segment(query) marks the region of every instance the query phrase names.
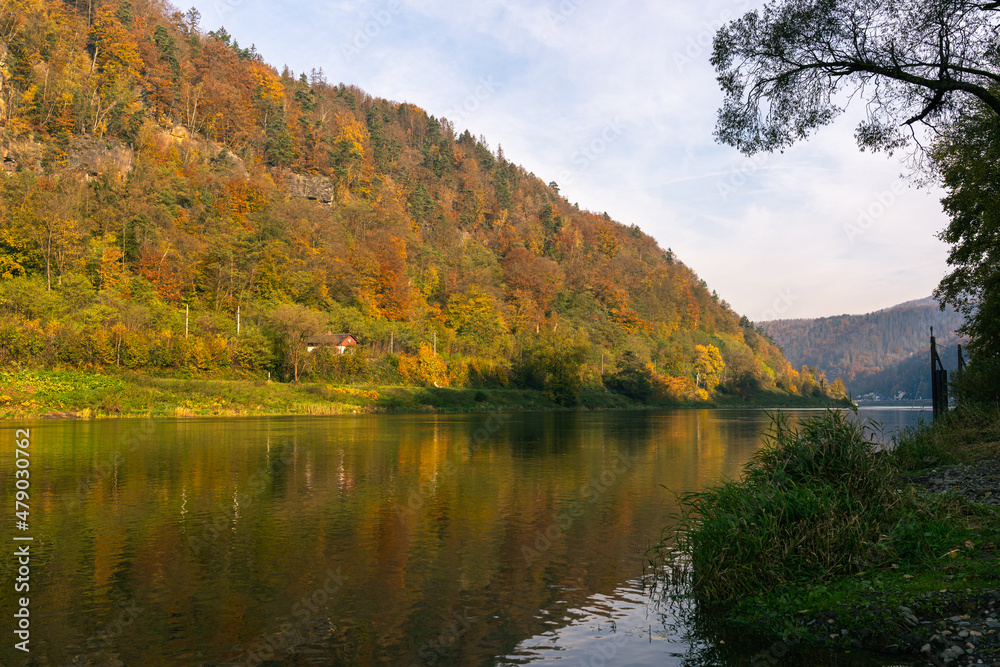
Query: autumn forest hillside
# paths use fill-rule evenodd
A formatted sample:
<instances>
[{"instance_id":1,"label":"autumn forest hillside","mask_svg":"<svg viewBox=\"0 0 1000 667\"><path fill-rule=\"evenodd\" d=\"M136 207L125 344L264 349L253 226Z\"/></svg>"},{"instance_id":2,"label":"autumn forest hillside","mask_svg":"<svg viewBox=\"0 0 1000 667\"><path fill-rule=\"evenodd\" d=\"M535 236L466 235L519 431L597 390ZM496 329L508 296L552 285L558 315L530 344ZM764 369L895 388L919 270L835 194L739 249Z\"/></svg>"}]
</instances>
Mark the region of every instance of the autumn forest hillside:
<instances>
[{"instance_id":1,"label":"autumn forest hillside","mask_svg":"<svg viewBox=\"0 0 1000 667\"><path fill-rule=\"evenodd\" d=\"M2 0L0 16L0 147L0 360L4 366L264 377L355 383L539 388L570 404L586 389L607 389L646 401L699 401L718 394L747 395L764 390L818 396L828 384L810 370L793 370L776 346L738 315L683 263L640 230L565 201L556 188L508 160L501 149L411 104L377 99L350 85L328 83L321 72L278 71L224 30L203 30L197 11L180 12L156 0ZM306 336L327 331L353 333L361 344L355 354L303 350Z\"/></svg>"}]
</instances>

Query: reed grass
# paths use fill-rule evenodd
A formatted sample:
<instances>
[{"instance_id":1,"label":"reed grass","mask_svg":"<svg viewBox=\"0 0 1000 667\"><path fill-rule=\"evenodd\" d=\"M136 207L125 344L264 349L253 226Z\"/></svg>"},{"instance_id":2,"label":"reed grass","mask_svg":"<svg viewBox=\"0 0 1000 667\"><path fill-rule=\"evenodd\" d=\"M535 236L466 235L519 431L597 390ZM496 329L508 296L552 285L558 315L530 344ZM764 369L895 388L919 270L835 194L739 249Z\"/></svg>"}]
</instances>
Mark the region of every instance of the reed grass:
<instances>
[{"instance_id":1,"label":"reed grass","mask_svg":"<svg viewBox=\"0 0 1000 667\"><path fill-rule=\"evenodd\" d=\"M896 465L903 471L915 471L934 466L941 466L956 463L974 463L980 460L1000 457L1000 406L993 404L966 404L948 412L941 418L930 424L923 424L905 429L895 440L893 455Z\"/></svg>"},{"instance_id":2,"label":"reed grass","mask_svg":"<svg viewBox=\"0 0 1000 667\"><path fill-rule=\"evenodd\" d=\"M703 491L680 494L674 532L656 548L653 559L686 573L695 593L704 599L723 603L770 590L783 584L857 572L889 557L884 537L907 500L896 484L895 470L887 455L878 452L871 436L874 424L850 418L845 412L830 411L792 428L784 414L774 414L764 444L745 467L743 477Z\"/></svg>"},{"instance_id":3,"label":"reed grass","mask_svg":"<svg viewBox=\"0 0 1000 667\"><path fill-rule=\"evenodd\" d=\"M1000 514L993 508L969 502L954 494L931 494L907 485L904 470L950 461L973 461L986 454L1000 455L996 442L1000 426L1000 412L994 408L968 406L931 426L908 430L895 439L895 448L883 453L874 436L878 425L843 412L830 411L792 428L784 415L774 415L764 445L744 468L743 477L700 492L680 494L674 526L650 553L653 566L666 571L666 585L711 607L729 603L731 614L763 619L792 615L799 609L867 604L873 594L892 597L900 604L910 596L949 587L949 581L960 576L986 587L1000 582L994 550L1000 543Z\"/></svg>"}]
</instances>

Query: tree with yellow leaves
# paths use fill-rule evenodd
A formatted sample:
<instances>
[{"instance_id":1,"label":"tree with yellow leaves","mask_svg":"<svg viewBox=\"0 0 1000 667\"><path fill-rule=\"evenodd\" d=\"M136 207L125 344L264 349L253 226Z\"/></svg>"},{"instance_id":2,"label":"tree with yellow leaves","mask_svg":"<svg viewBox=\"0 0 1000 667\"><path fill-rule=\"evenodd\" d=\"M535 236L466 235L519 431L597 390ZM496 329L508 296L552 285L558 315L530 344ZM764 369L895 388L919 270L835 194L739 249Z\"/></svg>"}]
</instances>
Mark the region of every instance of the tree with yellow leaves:
<instances>
[{"instance_id":1,"label":"tree with yellow leaves","mask_svg":"<svg viewBox=\"0 0 1000 667\"><path fill-rule=\"evenodd\" d=\"M340 129L336 136L330 140L331 147L329 151L329 156L333 173L344 194L348 193L355 184L364 164L364 142L366 134L365 129L357 120L345 114L338 118Z\"/></svg>"},{"instance_id":2,"label":"tree with yellow leaves","mask_svg":"<svg viewBox=\"0 0 1000 667\"><path fill-rule=\"evenodd\" d=\"M694 369L698 375L697 384L708 391L713 391L719 384L722 372L725 368L725 363L718 348L712 345L695 345L695 352Z\"/></svg>"},{"instance_id":3,"label":"tree with yellow leaves","mask_svg":"<svg viewBox=\"0 0 1000 667\"><path fill-rule=\"evenodd\" d=\"M492 349L498 338L507 332L507 327L499 311L497 302L492 296L473 286L465 294L454 294L449 298L446 309L446 324L455 330L459 335L484 350Z\"/></svg>"}]
</instances>

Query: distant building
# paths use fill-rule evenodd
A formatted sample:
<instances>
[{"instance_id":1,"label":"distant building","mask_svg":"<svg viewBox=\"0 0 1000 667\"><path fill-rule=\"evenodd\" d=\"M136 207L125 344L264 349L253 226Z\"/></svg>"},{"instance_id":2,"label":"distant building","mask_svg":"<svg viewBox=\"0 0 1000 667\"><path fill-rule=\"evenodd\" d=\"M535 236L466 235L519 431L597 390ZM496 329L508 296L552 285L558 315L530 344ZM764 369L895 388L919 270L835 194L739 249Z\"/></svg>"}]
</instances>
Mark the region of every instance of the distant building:
<instances>
[{"instance_id":1,"label":"distant building","mask_svg":"<svg viewBox=\"0 0 1000 667\"><path fill-rule=\"evenodd\" d=\"M335 334L328 332L327 333L314 335L310 337L306 340L307 351L311 353L318 348L329 347L337 348L338 353L343 354L348 347L356 347L358 344L354 336L346 333L341 333Z\"/></svg>"}]
</instances>

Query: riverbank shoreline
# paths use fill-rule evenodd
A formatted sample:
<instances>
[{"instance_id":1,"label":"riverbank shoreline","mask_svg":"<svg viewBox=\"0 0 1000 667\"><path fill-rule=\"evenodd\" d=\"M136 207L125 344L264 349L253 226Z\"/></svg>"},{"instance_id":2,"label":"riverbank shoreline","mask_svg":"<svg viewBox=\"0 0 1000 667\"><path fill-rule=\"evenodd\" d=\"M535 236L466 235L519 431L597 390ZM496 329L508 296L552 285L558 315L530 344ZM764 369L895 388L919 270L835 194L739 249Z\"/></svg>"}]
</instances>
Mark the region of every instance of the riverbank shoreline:
<instances>
[{"instance_id":1,"label":"riverbank shoreline","mask_svg":"<svg viewBox=\"0 0 1000 667\"><path fill-rule=\"evenodd\" d=\"M734 626L782 643L788 650L821 648L836 652L864 651L916 660L918 664L966 666L981 665L1000 667L1000 546L995 541L965 544L964 566L946 552L941 555L943 563L940 568L907 569L860 573L851 579L829 584L812 584L787 587L760 598L744 601L729 619ZM969 568L968 559L979 560L975 566Z\"/></svg>"},{"instance_id":2,"label":"riverbank shoreline","mask_svg":"<svg viewBox=\"0 0 1000 667\"><path fill-rule=\"evenodd\" d=\"M899 599L884 605L877 601L814 613L798 614L793 618L761 616L757 620L757 624L769 621L783 625L785 629L778 639L792 655L796 649L822 649L844 653L863 651L914 660L919 664L967 666L972 665L1000 666L1000 590L990 589L972 593L965 591L932 591L907 599Z\"/></svg>"},{"instance_id":3,"label":"riverbank shoreline","mask_svg":"<svg viewBox=\"0 0 1000 667\"><path fill-rule=\"evenodd\" d=\"M539 390L511 389L336 385L324 383L285 383L256 379L157 377L133 373L110 375L89 372L21 370L0 372L0 420L56 419L90 419L132 417L222 417L310 415L460 413L683 408L820 408L837 406L833 401L766 392L747 401L726 395L708 403L648 405L609 391L584 391L577 406L561 406Z\"/></svg>"},{"instance_id":4,"label":"riverbank shoreline","mask_svg":"<svg viewBox=\"0 0 1000 667\"><path fill-rule=\"evenodd\" d=\"M960 497L983 507L992 514L992 532L979 543L969 540L941 554L939 567L901 567L894 564L829 583L816 583L786 587L759 598L742 602L730 619L735 625L795 647L810 649L823 648L837 652L864 651L918 660L920 664L965 666L980 665L1000 667L1000 542L995 541L1000 533L1000 496L984 489L976 469L999 469L1000 458L969 466L962 464L911 477L908 481L923 494L952 499ZM942 478L950 480L947 489L940 483Z\"/></svg>"},{"instance_id":5,"label":"riverbank shoreline","mask_svg":"<svg viewBox=\"0 0 1000 667\"><path fill-rule=\"evenodd\" d=\"M783 572L786 582L731 599L725 612L716 612L730 633L748 635L780 647L781 653L822 649L837 652L876 652L927 665L984 665L1000 667L1000 408L959 411L936 423L904 433L883 463L892 462L891 485L900 501L876 539L835 575L817 568ZM722 608L717 599L695 594L708 610ZM801 451L781 460L779 467L797 464ZM703 505L711 522L716 520L720 506ZM797 480L806 487L819 482L806 476ZM803 487L790 486L788 493L801 492ZM761 487L750 485L751 492L759 492ZM789 450L802 445L795 441Z\"/></svg>"}]
</instances>

